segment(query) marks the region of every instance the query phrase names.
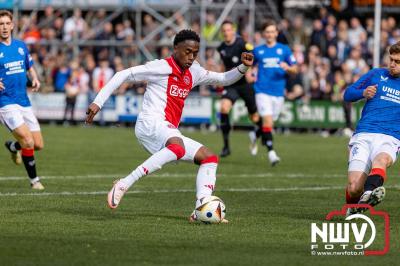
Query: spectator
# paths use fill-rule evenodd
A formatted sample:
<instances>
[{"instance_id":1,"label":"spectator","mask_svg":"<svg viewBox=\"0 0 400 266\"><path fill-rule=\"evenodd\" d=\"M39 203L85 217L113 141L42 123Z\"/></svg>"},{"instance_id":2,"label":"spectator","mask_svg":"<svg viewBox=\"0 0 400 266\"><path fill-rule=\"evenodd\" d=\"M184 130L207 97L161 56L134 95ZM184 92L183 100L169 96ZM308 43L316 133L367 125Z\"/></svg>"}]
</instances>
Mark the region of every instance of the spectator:
<instances>
[{"instance_id":1,"label":"spectator","mask_svg":"<svg viewBox=\"0 0 400 266\"><path fill-rule=\"evenodd\" d=\"M200 34L201 30L200 27L200 23L197 21L193 21L190 28L195 32L198 34Z\"/></svg>"},{"instance_id":2,"label":"spectator","mask_svg":"<svg viewBox=\"0 0 400 266\"><path fill-rule=\"evenodd\" d=\"M367 17L365 21L367 36L369 37L373 37L374 29L374 18L370 17L368 17L368 19Z\"/></svg>"},{"instance_id":3,"label":"spectator","mask_svg":"<svg viewBox=\"0 0 400 266\"><path fill-rule=\"evenodd\" d=\"M360 35L363 33L365 33L365 29L362 26L359 19L355 17L352 17L350 21L350 28L348 31L348 35L352 37L350 38L349 39L349 43L351 47L353 47L359 44L360 44Z\"/></svg>"},{"instance_id":4,"label":"spectator","mask_svg":"<svg viewBox=\"0 0 400 266\"><path fill-rule=\"evenodd\" d=\"M328 25L325 27L326 41L326 48L331 45L336 45L337 43L337 38L335 29L332 25Z\"/></svg>"},{"instance_id":5,"label":"spectator","mask_svg":"<svg viewBox=\"0 0 400 266\"><path fill-rule=\"evenodd\" d=\"M123 35L125 39L129 36L132 38L136 37L135 36L135 33L132 27L131 21L129 19L125 19L123 22Z\"/></svg>"},{"instance_id":6,"label":"spectator","mask_svg":"<svg viewBox=\"0 0 400 266\"><path fill-rule=\"evenodd\" d=\"M44 11L44 15L40 17L39 24L41 26L52 26L57 16L54 13L54 8L50 5L49 5L45 7Z\"/></svg>"},{"instance_id":7,"label":"spectator","mask_svg":"<svg viewBox=\"0 0 400 266\"><path fill-rule=\"evenodd\" d=\"M168 46L172 46L173 42L173 39L175 35L176 34L172 28L168 27L169 28L166 28L164 36L160 39L159 44L161 45Z\"/></svg>"},{"instance_id":8,"label":"spectator","mask_svg":"<svg viewBox=\"0 0 400 266\"><path fill-rule=\"evenodd\" d=\"M59 17L54 20L53 26L54 32L55 30L56 39L60 40L63 39L63 32L64 22L63 18Z\"/></svg>"},{"instance_id":9,"label":"spectator","mask_svg":"<svg viewBox=\"0 0 400 266\"><path fill-rule=\"evenodd\" d=\"M290 25L289 21L286 19L282 19L278 25L278 34L277 41L284 44L288 44L289 42L287 37L289 29L289 25Z\"/></svg>"},{"instance_id":10,"label":"spectator","mask_svg":"<svg viewBox=\"0 0 400 266\"><path fill-rule=\"evenodd\" d=\"M327 57L326 55L327 61L328 59L330 63L330 67L331 71L335 71L340 69L341 68L341 64L338 58L337 53L337 49L335 45L332 44L328 46L327 51Z\"/></svg>"},{"instance_id":11,"label":"spectator","mask_svg":"<svg viewBox=\"0 0 400 266\"><path fill-rule=\"evenodd\" d=\"M103 59L99 61L99 66L94 69L93 74L93 83L92 85L95 92L98 93L103 87L112 77L114 73L114 71L109 67L109 63L107 59Z\"/></svg>"},{"instance_id":12,"label":"spectator","mask_svg":"<svg viewBox=\"0 0 400 266\"><path fill-rule=\"evenodd\" d=\"M148 14L146 14L143 19L142 36L142 38L145 38L151 34L158 28L159 24L155 21L154 20L152 16ZM156 49L155 42L159 40L160 38L160 34L155 34L151 41L146 44L145 46L147 50L151 53L155 53Z\"/></svg>"},{"instance_id":13,"label":"spectator","mask_svg":"<svg viewBox=\"0 0 400 266\"><path fill-rule=\"evenodd\" d=\"M317 79L312 79L311 81L309 94L308 97L312 100L320 100L322 97L322 93L319 87L319 83Z\"/></svg>"},{"instance_id":14,"label":"spectator","mask_svg":"<svg viewBox=\"0 0 400 266\"><path fill-rule=\"evenodd\" d=\"M289 32L292 37L293 43L292 41L292 45L300 44L306 47L308 47L309 43L309 39L305 31L305 29L303 21L303 17L300 15L296 15L293 20L292 23L292 28L291 26Z\"/></svg>"},{"instance_id":15,"label":"spectator","mask_svg":"<svg viewBox=\"0 0 400 266\"><path fill-rule=\"evenodd\" d=\"M74 114L76 102L77 97L80 92L80 76L78 64L75 62L71 64L71 74L68 80L65 85L65 89L66 101L64 113L64 119L63 117L64 124L68 124L67 119L68 113L70 113L69 123L75 124Z\"/></svg>"},{"instance_id":16,"label":"spectator","mask_svg":"<svg viewBox=\"0 0 400 266\"><path fill-rule=\"evenodd\" d=\"M25 32L24 31L23 38L24 42L28 45L30 44L34 44L40 41L41 37L40 31L35 21L32 21Z\"/></svg>"},{"instance_id":17,"label":"spectator","mask_svg":"<svg viewBox=\"0 0 400 266\"><path fill-rule=\"evenodd\" d=\"M202 37L208 42L214 41L218 40L218 30L215 24L215 15L212 13L207 13L206 16L206 23L201 31L202 33Z\"/></svg>"},{"instance_id":18,"label":"spectator","mask_svg":"<svg viewBox=\"0 0 400 266\"><path fill-rule=\"evenodd\" d=\"M177 26L178 26L177 30L178 32L185 29L189 29L189 25L182 14L179 12L177 12L174 17L176 21Z\"/></svg>"},{"instance_id":19,"label":"spectator","mask_svg":"<svg viewBox=\"0 0 400 266\"><path fill-rule=\"evenodd\" d=\"M335 16L331 14L329 14L327 18L327 25L324 27L329 26L333 27L333 28L336 32L337 28L337 20Z\"/></svg>"},{"instance_id":20,"label":"spectator","mask_svg":"<svg viewBox=\"0 0 400 266\"><path fill-rule=\"evenodd\" d=\"M102 29L98 32L95 38L97 40L111 40L115 39L115 36L113 30L113 24L110 22L105 22L103 25Z\"/></svg>"},{"instance_id":21,"label":"spectator","mask_svg":"<svg viewBox=\"0 0 400 266\"><path fill-rule=\"evenodd\" d=\"M321 7L319 10L319 19L321 22L324 28L328 23L328 19L329 15L328 10L326 7Z\"/></svg>"},{"instance_id":22,"label":"spectator","mask_svg":"<svg viewBox=\"0 0 400 266\"><path fill-rule=\"evenodd\" d=\"M112 77L114 75L114 71L109 67L109 61L105 59L101 59L99 63L99 66L94 69L92 79L93 83L92 85L95 93L97 94ZM105 125L104 115L102 111L101 113L100 111L99 120L100 125Z\"/></svg>"},{"instance_id":23,"label":"spectator","mask_svg":"<svg viewBox=\"0 0 400 266\"><path fill-rule=\"evenodd\" d=\"M351 48L348 42L348 34L346 30L339 30L337 34L338 41L337 42L337 57L340 63L343 63L346 59L348 56L351 49Z\"/></svg>"},{"instance_id":24,"label":"spectator","mask_svg":"<svg viewBox=\"0 0 400 266\"><path fill-rule=\"evenodd\" d=\"M356 74L363 74L367 72L368 72L369 68L366 62L361 56L361 51L360 44L352 49L350 53L350 57L346 60L343 66L345 68L351 71L353 75Z\"/></svg>"},{"instance_id":25,"label":"spectator","mask_svg":"<svg viewBox=\"0 0 400 266\"><path fill-rule=\"evenodd\" d=\"M82 18L81 14L81 10L79 8L75 8L73 14L73 16L69 18L65 21L64 28L64 41L70 41L72 40L81 38L84 34L85 30L86 32L87 26L86 21Z\"/></svg>"},{"instance_id":26,"label":"spectator","mask_svg":"<svg viewBox=\"0 0 400 266\"><path fill-rule=\"evenodd\" d=\"M310 39L310 44L319 47L320 51L324 54L326 51L326 38L324 29L321 20L317 19L316 18L313 22L313 30Z\"/></svg>"},{"instance_id":27,"label":"spectator","mask_svg":"<svg viewBox=\"0 0 400 266\"><path fill-rule=\"evenodd\" d=\"M55 70L54 79L54 86L55 92L65 92L65 85L68 81L70 77L71 73L71 70L63 57L61 57L60 59L59 57L60 66Z\"/></svg>"}]
</instances>

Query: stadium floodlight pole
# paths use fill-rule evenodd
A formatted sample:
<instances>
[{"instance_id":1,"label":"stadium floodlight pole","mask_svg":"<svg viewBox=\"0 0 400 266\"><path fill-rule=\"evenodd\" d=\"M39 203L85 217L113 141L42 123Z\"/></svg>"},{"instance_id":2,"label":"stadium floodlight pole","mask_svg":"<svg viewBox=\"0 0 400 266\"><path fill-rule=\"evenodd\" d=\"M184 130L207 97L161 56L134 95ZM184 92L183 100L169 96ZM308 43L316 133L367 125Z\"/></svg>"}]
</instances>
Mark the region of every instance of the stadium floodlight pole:
<instances>
[{"instance_id":1,"label":"stadium floodlight pole","mask_svg":"<svg viewBox=\"0 0 400 266\"><path fill-rule=\"evenodd\" d=\"M375 0L375 6L374 25L374 43L373 62L373 67L375 68L379 67L380 63L380 39L381 17L382 5L381 0Z\"/></svg>"},{"instance_id":2,"label":"stadium floodlight pole","mask_svg":"<svg viewBox=\"0 0 400 266\"><path fill-rule=\"evenodd\" d=\"M138 46L139 48L139 44L141 41L142 29L141 18L143 2L137 4L136 8L133 8L136 10L135 17L135 22L136 26L135 33L135 37L136 43ZM136 50L135 56L136 62L138 62L139 64L141 57L140 52L141 50L137 51Z\"/></svg>"},{"instance_id":3,"label":"stadium floodlight pole","mask_svg":"<svg viewBox=\"0 0 400 266\"><path fill-rule=\"evenodd\" d=\"M205 63L205 54L207 43L206 44L207 40L204 37L202 33L203 32L200 32L200 37L201 39L199 53L200 62L203 63ZM200 31L205 27L206 19L206 1L200 1Z\"/></svg>"},{"instance_id":4,"label":"stadium floodlight pole","mask_svg":"<svg viewBox=\"0 0 400 266\"><path fill-rule=\"evenodd\" d=\"M13 11L13 20L17 22L19 19L18 15L19 13L19 8L18 8L20 4L19 2L21 1L17 0L15 2L14 0ZM13 38L17 38L18 34L18 26L16 26L15 28L14 26L13 33Z\"/></svg>"},{"instance_id":5,"label":"stadium floodlight pole","mask_svg":"<svg viewBox=\"0 0 400 266\"><path fill-rule=\"evenodd\" d=\"M249 41L254 44L254 40L255 22L255 0L250 0L249 15L249 38L250 36Z\"/></svg>"}]
</instances>

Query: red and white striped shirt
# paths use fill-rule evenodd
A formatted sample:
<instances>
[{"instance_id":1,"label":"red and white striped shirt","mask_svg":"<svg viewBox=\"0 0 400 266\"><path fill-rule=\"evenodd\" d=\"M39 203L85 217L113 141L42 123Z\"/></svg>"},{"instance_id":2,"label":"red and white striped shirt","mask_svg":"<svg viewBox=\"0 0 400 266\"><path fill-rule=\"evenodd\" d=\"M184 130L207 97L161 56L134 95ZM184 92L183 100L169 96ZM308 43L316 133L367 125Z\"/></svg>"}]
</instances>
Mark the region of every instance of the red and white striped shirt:
<instances>
[{"instance_id":1,"label":"red and white striped shirt","mask_svg":"<svg viewBox=\"0 0 400 266\"><path fill-rule=\"evenodd\" d=\"M239 80L247 69L243 64L227 72L219 73L205 70L196 60L189 69L182 70L171 56L165 59L151 61L143 65L133 67L116 73L113 77L98 94L93 102L101 108L112 92L120 86L124 82L130 81L132 82L147 81L146 91L144 95L142 111L140 115L154 119L161 119L169 122L177 128L181 119L185 100L193 87L200 85L218 85L227 86L234 83Z\"/></svg>"}]
</instances>

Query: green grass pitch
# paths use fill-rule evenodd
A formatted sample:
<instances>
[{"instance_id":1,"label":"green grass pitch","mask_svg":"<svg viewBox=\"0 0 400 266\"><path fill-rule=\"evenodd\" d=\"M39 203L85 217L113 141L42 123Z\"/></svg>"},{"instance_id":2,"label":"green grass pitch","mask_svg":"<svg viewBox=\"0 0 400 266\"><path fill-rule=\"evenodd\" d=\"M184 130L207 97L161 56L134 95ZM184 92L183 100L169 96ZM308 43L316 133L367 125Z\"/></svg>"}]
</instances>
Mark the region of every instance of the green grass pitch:
<instances>
[{"instance_id":1,"label":"green grass pitch","mask_svg":"<svg viewBox=\"0 0 400 266\"><path fill-rule=\"evenodd\" d=\"M375 209L387 211L390 216L390 252L384 256L369 257L363 256L311 256L310 251L310 227L312 222L321 223L328 212L342 208L344 198L344 187L346 183L347 139L340 137L323 138L317 135L276 135L275 147L283 162L273 169L267 162L266 151L261 147L258 156L253 157L249 154L247 132L232 133L232 156L220 160L215 194L226 202L228 225L188 224L187 219L194 206L194 194L197 166L185 163L167 165L160 171L139 181L124 198L119 208L113 212L106 207L106 196L114 179L123 177L149 156L138 144L132 128L65 127L43 126L45 149L36 155L38 171L46 188L45 192L35 192L30 189L23 166L14 166L5 148L0 148L0 265L273 265L395 265L400 258L399 165L389 169L386 199ZM221 147L220 133L182 131L188 136L219 152ZM11 137L3 126L0 130L0 143ZM382 237L378 237L378 244L382 244Z\"/></svg>"}]
</instances>

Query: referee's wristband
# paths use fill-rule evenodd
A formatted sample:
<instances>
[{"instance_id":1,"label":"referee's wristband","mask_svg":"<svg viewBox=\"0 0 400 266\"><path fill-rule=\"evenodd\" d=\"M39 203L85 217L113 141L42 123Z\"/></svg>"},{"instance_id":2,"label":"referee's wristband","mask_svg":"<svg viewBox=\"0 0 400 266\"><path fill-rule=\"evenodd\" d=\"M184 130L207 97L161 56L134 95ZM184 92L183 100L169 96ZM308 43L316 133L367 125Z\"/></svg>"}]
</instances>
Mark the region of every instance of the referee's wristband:
<instances>
[{"instance_id":1,"label":"referee's wristband","mask_svg":"<svg viewBox=\"0 0 400 266\"><path fill-rule=\"evenodd\" d=\"M241 73L243 75L245 74L248 69L248 67L242 64L241 63L238 67L237 65L237 68L240 74Z\"/></svg>"}]
</instances>

